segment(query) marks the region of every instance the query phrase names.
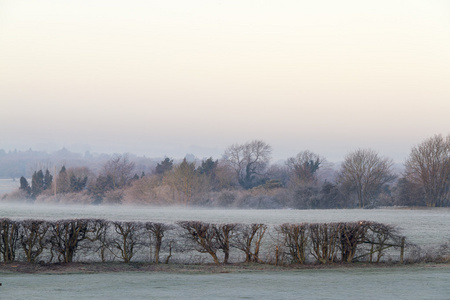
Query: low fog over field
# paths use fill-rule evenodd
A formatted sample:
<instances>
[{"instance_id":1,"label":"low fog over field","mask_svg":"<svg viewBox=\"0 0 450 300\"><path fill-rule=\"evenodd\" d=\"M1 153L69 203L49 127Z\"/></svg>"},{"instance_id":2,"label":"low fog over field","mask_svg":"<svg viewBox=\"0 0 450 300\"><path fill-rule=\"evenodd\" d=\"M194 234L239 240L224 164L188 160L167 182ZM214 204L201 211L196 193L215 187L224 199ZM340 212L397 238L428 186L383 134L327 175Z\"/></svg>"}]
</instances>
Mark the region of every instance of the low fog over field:
<instances>
[{"instance_id":1,"label":"low fog over field","mask_svg":"<svg viewBox=\"0 0 450 300\"><path fill-rule=\"evenodd\" d=\"M66 206L56 205L24 205L0 204L0 218L8 218L21 220L32 219L54 220L80 218L104 219L115 221L124 221L159 222L172 224L178 221L201 221L213 223L262 223L268 225L279 225L285 223L298 223L309 222L313 223L328 222L343 222L348 221L353 222L362 220L373 221L397 226L402 234L408 237L411 242L424 246L438 246L450 240L450 231L445 229L450 228L450 209L428 209L424 210L410 209L387 209L365 210L358 209L328 210L256 210L234 209L200 209L180 207L162 207L87 206L70 205Z\"/></svg>"}]
</instances>

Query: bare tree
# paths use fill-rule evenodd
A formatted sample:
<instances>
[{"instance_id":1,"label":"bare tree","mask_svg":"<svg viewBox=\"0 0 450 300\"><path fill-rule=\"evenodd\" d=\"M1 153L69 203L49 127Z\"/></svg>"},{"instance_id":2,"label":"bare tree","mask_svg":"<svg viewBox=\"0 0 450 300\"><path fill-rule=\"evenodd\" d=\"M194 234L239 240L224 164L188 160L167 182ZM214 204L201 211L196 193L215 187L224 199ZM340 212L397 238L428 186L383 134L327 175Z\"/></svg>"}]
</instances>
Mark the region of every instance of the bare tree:
<instances>
[{"instance_id":1,"label":"bare tree","mask_svg":"<svg viewBox=\"0 0 450 300\"><path fill-rule=\"evenodd\" d=\"M115 231L116 235L111 238L110 243L112 247L118 250L118 254L114 255L122 259L124 263L129 263L135 254L137 246L141 243L141 236L143 225L137 222L123 222L117 221L112 223Z\"/></svg>"},{"instance_id":2,"label":"bare tree","mask_svg":"<svg viewBox=\"0 0 450 300\"><path fill-rule=\"evenodd\" d=\"M172 226L166 224L160 223L148 222L144 224L145 229L151 233L151 237L155 240L154 251L154 260L155 264L158 264L160 259L160 253L162 245L162 241L165 234L168 230L172 229Z\"/></svg>"},{"instance_id":3,"label":"bare tree","mask_svg":"<svg viewBox=\"0 0 450 300\"><path fill-rule=\"evenodd\" d=\"M239 224L236 229L237 233L234 237L233 242L233 246L238 249L244 252L246 256L245 262L260 262L259 253L261 245L262 240L267 229L267 225L263 224L258 224Z\"/></svg>"},{"instance_id":4,"label":"bare tree","mask_svg":"<svg viewBox=\"0 0 450 300\"><path fill-rule=\"evenodd\" d=\"M334 223L327 224L326 222L321 224L310 224L309 229L311 244L311 253L316 259L318 261L324 264L334 261L338 248L339 237L339 229L338 224Z\"/></svg>"},{"instance_id":5,"label":"bare tree","mask_svg":"<svg viewBox=\"0 0 450 300\"><path fill-rule=\"evenodd\" d=\"M304 264L306 260L306 251L308 239L308 224L304 223L300 224L294 224L286 223L278 226L276 229L283 236L284 240L284 245L287 249L292 259L292 263Z\"/></svg>"},{"instance_id":6,"label":"bare tree","mask_svg":"<svg viewBox=\"0 0 450 300\"><path fill-rule=\"evenodd\" d=\"M216 242L218 246L218 248L222 250L224 254L224 259L222 263L227 264L229 259L231 242L232 239L236 233L236 229L238 225L239 224L232 223L234 224L214 224L213 227L216 233Z\"/></svg>"},{"instance_id":7,"label":"bare tree","mask_svg":"<svg viewBox=\"0 0 450 300\"><path fill-rule=\"evenodd\" d=\"M435 206L440 207L449 205L450 197L450 134L444 138L441 134L427 139L419 145L412 148L410 155L405 164L405 176L407 180L421 187L425 196L427 206Z\"/></svg>"},{"instance_id":8,"label":"bare tree","mask_svg":"<svg viewBox=\"0 0 450 300\"><path fill-rule=\"evenodd\" d=\"M269 162L270 162L272 149L270 145L260 140L255 140L241 145L235 144L227 148L223 156L225 162L234 170L239 183L243 188L248 189L252 188L258 184Z\"/></svg>"},{"instance_id":9,"label":"bare tree","mask_svg":"<svg viewBox=\"0 0 450 300\"><path fill-rule=\"evenodd\" d=\"M5 218L0 219L0 254L2 254L3 260L5 262L14 262L15 260L17 243L19 239L19 227L20 223L16 221Z\"/></svg>"},{"instance_id":10,"label":"bare tree","mask_svg":"<svg viewBox=\"0 0 450 300\"><path fill-rule=\"evenodd\" d=\"M72 262L75 254L80 248L80 243L87 239L87 232L88 234L90 219L75 219L73 220L61 220L54 222L50 222L50 228L49 235L50 233L51 252L53 258L53 251L56 251L59 261L66 263Z\"/></svg>"},{"instance_id":11,"label":"bare tree","mask_svg":"<svg viewBox=\"0 0 450 300\"><path fill-rule=\"evenodd\" d=\"M347 186L356 193L358 201L358 205L360 208L372 203L383 185L392 181L395 179L392 169L393 161L388 158L381 158L374 150L368 149L359 149L346 156L344 161L342 164L337 180L342 186Z\"/></svg>"},{"instance_id":12,"label":"bare tree","mask_svg":"<svg viewBox=\"0 0 450 300\"><path fill-rule=\"evenodd\" d=\"M397 181L393 190L394 194L393 196L396 201L397 205L408 206L422 206L427 205L424 193L424 189L423 189L421 184L412 182L404 176Z\"/></svg>"},{"instance_id":13,"label":"bare tree","mask_svg":"<svg viewBox=\"0 0 450 300\"><path fill-rule=\"evenodd\" d=\"M355 255L357 250L357 246L365 242L366 234L369 228L370 222L360 221L358 222L345 222L337 224L339 233L340 248L342 256L341 261L351 263Z\"/></svg>"},{"instance_id":14,"label":"bare tree","mask_svg":"<svg viewBox=\"0 0 450 300\"><path fill-rule=\"evenodd\" d=\"M369 261L373 263L373 254L377 253L377 257L376 262L378 263L383 255L385 250L391 247L396 247L400 246L402 237L398 234L398 230L394 226L375 222L368 222L368 233L366 236L366 243L370 244L371 248L369 254Z\"/></svg>"},{"instance_id":15,"label":"bare tree","mask_svg":"<svg viewBox=\"0 0 450 300\"><path fill-rule=\"evenodd\" d=\"M127 185L130 181L133 175L132 171L133 172L135 165L132 161L130 161L129 157L126 153L125 155L116 155L105 163L103 167L102 175L105 177L111 176L113 189L121 188Z\"/></svg>"},{"instance_id":16,"label":"bare tree","mask_svg":"<svg viewBox=\"0 0 450 300\"><path fill-rule=\"evenodd\" d=\"M89 234L86 239L90 241L90 248L92 252L98 253L100 257L102 262L106 262L106 253L108 249L110 251L109 237L108 234L111 224L111 222L101 219L90 220L90 227Z\"/></svg>"},{"instance_id":17,"label":"bare tree","mask_svg":"<svg viewBox=\"0 0 450 300\"><path fill-rule=\"evenodd\" d=\"M184 221L176 223L186 232L188 240L194 242L197 246L196 250L201 253L208 253L212 257L215 264L220 264L219 260L217 256L217 252L219 248L218 244L216 242L216 236L217 232L211 224L197 221Z\"/></svg>"},{"instance_id":18,"label":"bare tree","mask_svg":"<svg viewBox=\"0 0 450 300\"><path fill-rule=\"evenodd\" d=\"M25 220L21 222L21 227L19 231L19 235L20 243L25 254L27 262L32 263L36 262L37 258L41 255L47 245L47 232L49 228L49 224L45 221L41 220Z\"/></svg>"}]
</instances>

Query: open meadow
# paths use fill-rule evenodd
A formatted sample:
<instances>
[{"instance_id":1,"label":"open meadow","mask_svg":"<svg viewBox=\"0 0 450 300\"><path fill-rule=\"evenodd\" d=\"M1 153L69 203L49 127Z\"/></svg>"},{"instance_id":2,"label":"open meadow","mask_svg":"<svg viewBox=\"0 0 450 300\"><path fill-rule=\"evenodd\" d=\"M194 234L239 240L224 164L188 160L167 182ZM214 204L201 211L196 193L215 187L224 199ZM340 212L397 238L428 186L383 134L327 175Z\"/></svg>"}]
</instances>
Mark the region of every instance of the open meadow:
<instances>
[{"instance_id":1,"label":"open meadow","mask_svg":"<svg viewBox=\"0 0 450 300\"><path fill-rule=\"evenodd\" d=\"M450 274L449 264L418 264L402 266L396 265L317 268L246 268L222 267L211 271L207 264L205 269L195 268L186 270L181 267L167 267L155 270L131 270L132 266L112 271L107 270L97 271L90 269L76 268L58 272L44 271L34 273L14 272L14 265L0 270L0 291L3 299L71 299L75 298L112 299L134 298L139 299L267 299L271 298L284 299L344 299L353 298L376 299L448 299ZM56 206L0 204L0 218L8 218L16 220L33 219L55 220L77 218L100 218L108 220L133 221L146 221L170 223L185 220L195 220L214 223L253 223L260 222L272 226L284 223L313 222L332 222L368 220L397 226L407 240L424 248L436 247L450 240L450 209L383 209L363 210L357 209L345 210L230 210L191 208L176 208L117 206Z\"/></svg>"}]
</instances>

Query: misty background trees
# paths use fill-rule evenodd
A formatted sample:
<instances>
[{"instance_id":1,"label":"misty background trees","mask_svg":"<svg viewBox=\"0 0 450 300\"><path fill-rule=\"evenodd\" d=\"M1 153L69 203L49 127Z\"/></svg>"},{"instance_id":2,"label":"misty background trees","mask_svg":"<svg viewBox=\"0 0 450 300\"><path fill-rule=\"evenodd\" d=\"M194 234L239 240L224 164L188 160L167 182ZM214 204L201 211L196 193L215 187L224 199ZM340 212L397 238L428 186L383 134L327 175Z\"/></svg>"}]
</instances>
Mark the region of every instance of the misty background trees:
<instances>
[{"instance_id":1,"label":"misty background trees","mask_svg":"<svg viewBox=\"0 0 450 300\"><path fill-rule=\"evenodd\" d=\"M341 164L333 165L322 156L307 149L301 151L284 161L272 162L272 146L261 140L254 140L240 144L233 144L226 149L220 159L209 158L197 159L191 154L180 160L168 157L157 160L142 158L129 154L95 157L89 154L87 164L78 156L53 162L33 161L33 169L21 175L19 189L1 197L2 201L33 201L37 203L123 204L256 208L289 208L302 209L325 208L370 208L380 206L449 206L450 166L450 136L434 135L411 149L411 154L405 162L403 172L399 172L391 158L380 156L374 149L359 149L349 152Z\"/></svg>"}]
</instances>

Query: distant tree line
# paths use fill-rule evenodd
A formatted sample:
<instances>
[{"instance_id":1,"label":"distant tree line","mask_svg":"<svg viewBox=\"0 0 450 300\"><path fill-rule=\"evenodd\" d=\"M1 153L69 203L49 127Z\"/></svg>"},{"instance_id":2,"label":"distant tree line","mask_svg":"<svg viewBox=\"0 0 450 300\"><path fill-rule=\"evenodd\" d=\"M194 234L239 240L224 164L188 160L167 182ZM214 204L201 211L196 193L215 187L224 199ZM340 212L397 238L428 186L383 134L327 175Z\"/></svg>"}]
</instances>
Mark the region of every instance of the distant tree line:
<instances>
[{"instance_id":1,"label":"distant tree line","mask_svg":"<svg viewBox=\"0 0 450 300\"><path fill-rule=\"evenodd\" d=\"M35 171L48 169L55 176L54 166L57 165L56 175L64 164L66 168L75 168L88 166L91 171L95 174L99 173L105 163L115 155L94 153L87 151L83 154L75 153L64 148L58 151L50 153L30 149L25 151L14 150L12 151L6 151L0 148L0 178L9 179L18 179L22 176L30 180ZM128 154L135 164L136 172L140 173L149 169L153 169L156 165L157 159L150 158Z\"/></svg>"},{"instance_id":2,"label":"distant tree line","mask_svg":"<svg viewBox=\"0 0 450 300\"><path fill-rule=\"evenodd\" d=\"M3 218L0 222L0 260L4 262L53 263L57 262L68 263L75 261L98 262L120 261L127 263L134 261L145 261L155 263L169 263L170 259L183 263L211 262L221 264L242 262L269 263L279 265L316 263L323 264L342 262L349 263L357 261L372 262L381 262L385 255L394 255L396 261L403 263L405 244L405 240L394 227L379 223L366 221L330 223L288 223L270 227L261 223L247 224L239 223L219 224L196 221L182 221L172 224L149 222L110 221L99 219L73 219L52 221L36 220L14 220ZM388 248L396 248L395 253L387 253Z\"/></svg>"},{"instance_id":3,"label":"distant tree line","mask_svg":"<svg viewBox=\"0 0 450 300\"><path fill-rule=\"evenodd\" d=\"M325 157L307 150L301 151L296 155L287 159L284 164L270 164L272 147L263 141L255 140L241 144L234 144L227 148L220 160L209 158L199 161L184 159L178 163L170 158L165 158L154 166L147 174L143 171L138 172L134 161L127 155L116 155L109 159L100 167L98 172L93 172L88 166L74 167L61 167L58 173L52 176L48 169L39 169L33 173L30 185L25 177L20 177L20 190L7 196L6 200L25 198L38 202L59 203L108 204L136 204L202 206L253 208L293 208L300 209L323 208L370 208L380 206L414 206L445 207L450 205L450 136L435 135L414 147L405 163L405 171L401 174L395 174L393 160L382 156L372 149L358 149L348 154L338 169L332 169Z\"/></svg>"}]
</instances>

